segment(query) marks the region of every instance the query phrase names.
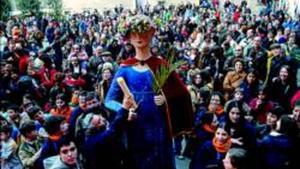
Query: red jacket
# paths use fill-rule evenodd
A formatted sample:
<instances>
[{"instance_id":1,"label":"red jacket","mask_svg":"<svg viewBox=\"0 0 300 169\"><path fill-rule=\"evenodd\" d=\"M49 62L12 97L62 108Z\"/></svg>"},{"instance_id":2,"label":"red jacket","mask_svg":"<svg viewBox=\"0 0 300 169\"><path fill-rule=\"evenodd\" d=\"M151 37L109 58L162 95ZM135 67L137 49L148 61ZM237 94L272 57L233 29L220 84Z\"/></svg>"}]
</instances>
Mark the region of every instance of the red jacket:
<instances>
[{"instance_id":1,"label":"red jacket","mask_svg":"<svg viewBox=\"0 0 300 169\"><path fill-rule=\"evenodd\" d=\"M297 100L300 100L300 90L299 90L296 92L295 93L291 100L291 106L293 109Z\"/></svg>"},{"instance_id":2,"label":"red jacket","mask_svg":"<svg viewBox=\"0 0 300 169\"><path fill-rule=\"evenodd\" d=\"M19 57L19 59L18 65L19 71L20 74L24 74L26 73L29 59L29 56L26 54L22 55L17 56Z\"/></svg>"},{"instance_id":3,"label":"red jacket","mask_svg":"<svg viewBox=\"0 0 300 169\"><path fill-rule=\"evenodd\" d=\"M55 76L57 72L56 70L52 68L53 69L48 70L50 69L43 67L40 70L40 75L41 85L49 89L52 87L53 87L53 86L55 82Z\"/></svg>"},{"instance_id":4,"label":"red jacket","mask_svg":"<svg viewBox=\"0 0 300 169\"><path fill-rule=\"evenodd\" d=\"M86 81L80 77L76 79L70 76L66 76L65 81L65 82L67 86L76 87L85 87L86 83Z\"/></svg>"}]
</instances>

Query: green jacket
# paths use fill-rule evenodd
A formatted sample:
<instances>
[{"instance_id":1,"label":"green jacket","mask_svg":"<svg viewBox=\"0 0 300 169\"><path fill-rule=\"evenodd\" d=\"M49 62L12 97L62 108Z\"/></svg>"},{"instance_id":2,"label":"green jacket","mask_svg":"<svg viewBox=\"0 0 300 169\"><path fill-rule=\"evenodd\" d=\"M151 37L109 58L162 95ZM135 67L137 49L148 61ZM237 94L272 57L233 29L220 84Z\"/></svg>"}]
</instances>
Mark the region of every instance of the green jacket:
<instances>
[{"instance_id":1,"label":"green jacket","mask_svg":"<svg viewBox=\"0 0 300 169\"><path fill-rule=\"evenodd\" d=\"M37 169L37 166L35 164L36 160L39 158L39 154L36 153L41 150L39 149L42 147L42 143L38 140L32 143L31 143L24 141L23 140L19 148L18 153L20 159L24 167L24 169Z\"/></svg>"}]
</instances>

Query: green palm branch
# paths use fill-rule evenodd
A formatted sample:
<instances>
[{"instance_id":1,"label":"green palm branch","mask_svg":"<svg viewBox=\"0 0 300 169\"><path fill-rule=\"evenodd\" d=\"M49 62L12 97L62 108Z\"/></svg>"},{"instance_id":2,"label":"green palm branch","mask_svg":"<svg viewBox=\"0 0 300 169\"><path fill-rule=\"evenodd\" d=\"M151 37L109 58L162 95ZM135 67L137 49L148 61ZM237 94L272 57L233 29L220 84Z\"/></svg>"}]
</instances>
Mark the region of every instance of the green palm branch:
<instances>
[{"instance_id":1,"label":"green palm branch","mask_svg":"<svg viewBox=\"0 0 300 169\"><path fill-rule=\"evenodd\" d=\"M159 93L166 82L171 73L181 66L181 65L185 64L185 61L179 60L181 61L175 61L175 52L173 48L172 48L168 50L167 58L167 64L161 64L158 69L154 74L153 88L154 92Z\"/></svg>"}]
</instances>

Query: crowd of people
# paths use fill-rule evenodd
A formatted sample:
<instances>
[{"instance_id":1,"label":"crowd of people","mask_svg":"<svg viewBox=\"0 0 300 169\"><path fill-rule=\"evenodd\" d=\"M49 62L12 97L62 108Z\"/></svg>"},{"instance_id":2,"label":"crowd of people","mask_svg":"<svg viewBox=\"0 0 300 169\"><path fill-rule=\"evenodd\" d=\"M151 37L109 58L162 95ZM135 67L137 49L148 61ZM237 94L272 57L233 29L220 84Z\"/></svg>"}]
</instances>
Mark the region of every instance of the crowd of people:
<instances>
[{"instance_id":1,"label":"crowd of people","mask_svg":"<svg viewBox=\"0 0 300 169\"><path fill-rule=\"evenodd\" d=\"M175 169L175 157L191 159L189 169L203 169L214 168L237 169L257 168L268 169L293 169L300 168L300 164L296 154L299 152L300 106L300 14L295 18L264 1L265 7L257 14L252 12L245 0L236 5L228 0L221 7L218 0L201 0L199 7L191 3L166 6L159 4L153 7L149 5L134 11L119 6L113 9L100 12L96 10L66 15L64 20L58 21L49 16L30 16L23 18L14 15L7 21L0 22L0 111L1 169L149 169ZM153 77L158 65L175 64L166 62L172 55L176 63L180 62L160 90L154 91L152 81L157 79ZM118 77L124 77L133 95L124 95L117 82ZM181 147L182 139L186 140L186 147Z\"/></svg>"}]
</instances>

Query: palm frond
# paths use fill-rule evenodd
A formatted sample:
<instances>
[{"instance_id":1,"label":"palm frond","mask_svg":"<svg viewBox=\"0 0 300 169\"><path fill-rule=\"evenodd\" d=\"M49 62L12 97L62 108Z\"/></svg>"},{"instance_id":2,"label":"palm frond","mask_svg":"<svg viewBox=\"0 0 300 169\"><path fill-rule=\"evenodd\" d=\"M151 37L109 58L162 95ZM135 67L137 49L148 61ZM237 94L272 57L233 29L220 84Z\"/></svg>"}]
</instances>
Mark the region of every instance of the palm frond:
<instances>
[{"instance_id":1,"label":"palm frond","mask_svg":"<svg viewBox=\"0 0 300 169\"><path fill-rule=\"evenodd\" d=\"M170 48L168 51L166 59L167 60L167 64L161 64L158 69L154 74L154 78L153 87L154 92L159 93L163 86L166 82L169 77L174 70L175 72L177 68L186 63L184 62L186 61L174 61L175 59L175 52L173 48Z\"/></svg>"}]
</instances>

